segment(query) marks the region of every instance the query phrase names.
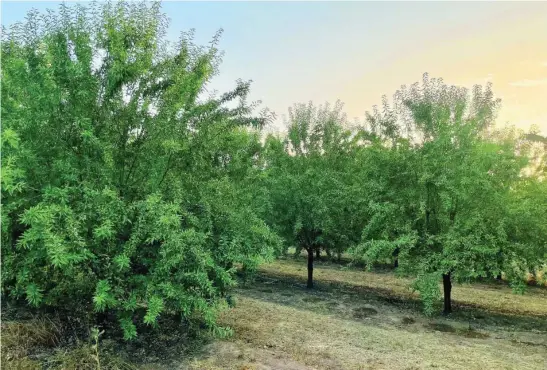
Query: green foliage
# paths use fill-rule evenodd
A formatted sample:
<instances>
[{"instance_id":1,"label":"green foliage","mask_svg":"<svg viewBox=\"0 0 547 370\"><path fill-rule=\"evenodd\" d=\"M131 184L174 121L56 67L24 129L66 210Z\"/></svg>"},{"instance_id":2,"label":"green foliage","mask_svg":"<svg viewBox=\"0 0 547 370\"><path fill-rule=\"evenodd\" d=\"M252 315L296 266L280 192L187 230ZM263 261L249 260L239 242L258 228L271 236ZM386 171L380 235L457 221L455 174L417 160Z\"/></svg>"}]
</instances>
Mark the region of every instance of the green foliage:
<instances>
[{"instance_id":1,"label":"green foliage","mask_svg":"<svg viewBox=\"0 0 547 370\"><path fill-rule=\"evenodd\" d=\"M423 310L426 315L430 316L434 314L438 309L439 304L441 296L438 283L440 278L440 274L436 273L422 274L424 273L418 275L413 285L413 289L419 292L423 305Z\"/></svg>"},{"instance_id":2,"label":"green foliage","mask_svg":"<svg viewBox=\"0 0 547 370\"><path fill-rule=\"evenodd\" d=\"M41 14L30 12L25 23L2 31L2 290L14 297L25 297L30 304L70 309L77 304L89 312L110 312L116 316L127 340L136 337L139 325L156 325L160 314L181 314L188 322L202 322L213 331L225 335L228 331L216 327L215 315L227 290L234 285L235 263L252 267L271 258L281 245L279 237L261 220L268 207L261 201L267 198L255 180L262 176L263 158L258 129L271 118L267 111L253 115L254 104L246 104L250 83L239 81L235 89L219 96L205 96L205 86L217 72L220 56L217 46L220 32L207 48L193 44L191 34L183 34L177 44L165 41L167 22L158 4L122 2L70 7L62 4L58 13Z\"/></svg>"},{"instance_id":3,"label":"green foliage","mask_svg":"<svg viewBox=\"0 0 547 370\"><path fill-rule=\"evenodd\" d=\"M320 249L339 254L348 250L368 265L396 257L401 271L418 277L415 286L425 303L425 312L431 314L439 297L438 279L445 274L462 281L506 273L516 291L523 291L522 274L546 264L547 203L545 139L535 132L525 135L510 129L496 131L492 126L499 103L489 86L468 91L425 76L423 82L397 91L392 107L384 97L382 109L375 107L364 126L350 127L339 102L334 107L299 104L290 109L286 137L267 136L263 145L260 130L272 117L267 110L254 114L255 104L246 103L251 83L238 81L234 90L220 95L205 96L207 84L218 72L220 31L207 48L193 44L193 33L183 34L175 44L165 41L167 22L158 3L119 2L60 8L58 13L29 13L26 22L2 31L1 183L2 292L24 300L34 307L81 308L87 313L115 317L126 339L135 338L142 325L157 326L161 315L179 314L192 328L204 325L218 336L231 336L231 329L216 326L216 312L236 301L226 294L235 284L236 267L248 279L260 264L284 253L289 245L312 254Z\"/></svg>"},{"instance_id":4,"label":"green foliage","mask_svg":"<svg viewBox=\"0 0 547 370\"><path fill-rule=\"evenodd\" d=\"M124 338L125 340L129 340L134 339L137 335L137 329L135 325L131 319L127 317L123 318L121 318L119 322L121 328L123 332Z\"/></svg>"},{"instance_id":5,"label":"green foliage","mask_svg":"<svg viewBox=\"0 0 547 370\"><path fill-rule=\"evenodd\" d=\"M341 113L342 105L338 103L332 108L328 105L317 108L310 103L297 105L289 111L288 132L286 138L268 137L265 144L268 163L266 183L273 203L270 222L289 245L295 245L298 249L314 250L319 248L344 249L351 243L356 231L361 228L354 213L356 197L352 197L356 189L352 187L353 174L351 170L353 152L357 138L350 132L345 116Z\"/></svg>"},{"instance_id":6,"label":"green foliage","mask_svg":"<svg viewBox=\"0 0 547 370\"><path fill-rule=\"evenodd\" d=\"M424 300L426 312L430 313L433 308L432 302L438 298L438 287L432 282L445 273L458 281L498 275L502 270L509 276L523 276L523 271L540 266L545 260L545 222L544 183L536 177L522 176L530 157L529 145L522 141L522 134L509 130L495 130L492 125L499 102L493 95L490 85L483 89L477 85L470 94L463 88L445 85L441 79L430 79L425 74L422 85L414 84L410 88L404 87L395 94L392 108L384 98L383 113L376 108L372 114L368 114L368 129L382 139L388 160L384 162L384 171L376 171L377 175L385 179L382 186L392 190L382 193L377 199L377 204L370 208L373 212L363 232L362 242L352 250L357 257L369 262L379 261L393 254L398 256L400 270L418 275L416 286Z\"/></svg>"}]
</instances>

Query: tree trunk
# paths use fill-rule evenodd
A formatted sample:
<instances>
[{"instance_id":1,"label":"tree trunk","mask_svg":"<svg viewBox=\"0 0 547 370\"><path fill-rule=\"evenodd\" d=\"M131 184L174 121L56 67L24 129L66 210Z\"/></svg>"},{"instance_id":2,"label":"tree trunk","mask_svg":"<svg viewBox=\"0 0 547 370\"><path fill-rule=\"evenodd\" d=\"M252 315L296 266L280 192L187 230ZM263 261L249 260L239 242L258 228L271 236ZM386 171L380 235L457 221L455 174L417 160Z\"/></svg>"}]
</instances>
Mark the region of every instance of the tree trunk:
<instances>
[{"instance_id":1,"label":"tree trunk","mask_svg":"<svg viewBox=\"0 0 547 370\"><path fill-rule=\"evenodd\" d=\"M320 252L321 252L320 248L317 248L316 251L316 259L320 259Z\"/></svg>"},{"instance_id":2,"label":"tree trunk","mask_svg":"<svg viewBox=\"0 0 547 370\"><path fill-rule=\"evenodd\" d=\"M330 249L328 248L326 248L326 253L329 260L332 260L332 254Z\"/></svg>"},{"instance_id":3,"label":"tree trunk","mask_svg":"<svg viewBox=\"0 0 547 370\"><path fill-rule=\"evenodd\" d=\"M309 248L308 251L308 274L307 287L308 289L312 289L313 287L313 266L314 256L313 252L314 252L312 248Z\"/></svg>"},{"instance_id":4,"label":"tree trunk","mask_svg":"<svg viewBox=\"0 0 547 370\"><path fill-rule=\"evenodd\" d=\"M394 250L394 251L392 255L394 258L395 256L394 264L394 268L397 268L399 263L398 259L399 251L400 251L398 247Z\"/></svg>"},{"instance_id":5,"label":"tree trunk","mask_svg":"<svg viewBox=\"0 0 547 370\"><path fill-rule=\"evenodd\" d=\"M444 314L448 314L452 312L451 303L451 291L452 287L451 278L451 274L450 272L447 274L443 274L443 278L444 300Z\"/></svg>"},{"instance_id":6,"label":"tree trunk","mask_svg":"<svg viewBox=\"0 0 547 370\"><path fill-rule=\"evenodd\" d=\"M337 253L337 262L340 263L341 261L341 253L339 250Z\"/></svg>"}]
</instances>

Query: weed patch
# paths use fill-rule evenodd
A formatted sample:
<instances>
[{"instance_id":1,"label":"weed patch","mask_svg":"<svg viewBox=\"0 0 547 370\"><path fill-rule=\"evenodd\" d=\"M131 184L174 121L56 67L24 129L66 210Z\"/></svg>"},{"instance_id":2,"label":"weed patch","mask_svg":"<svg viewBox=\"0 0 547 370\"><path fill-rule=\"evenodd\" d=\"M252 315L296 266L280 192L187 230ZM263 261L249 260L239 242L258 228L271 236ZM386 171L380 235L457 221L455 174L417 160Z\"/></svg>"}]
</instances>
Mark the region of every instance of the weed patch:
<instances>
[{"instance_id":1,"label":"weed patch","mask_svg":"<svg viewBox=\"0 0 547 370\"><path fill-rule=\"evenodd\" d=\"M305 297L301 299L305 302L311 303L315 303L320 302L324 300L323 298L314 296L309 296L311 297Z\"/></svg>"},{"instance_id":2,"label":"weed patch","mask_svg":"<svg viewBox=\"0 0 547 370\"><path fill-rule=\"evenodd\" d=\"M414 318L410 317L403 317L403 319L401 321L403 324L408 325L414 324L416 321Z\"/></svg>"},{"instance_id":3,"label":"weed patch","mask_svg":"<svg viewBox=\"0 0 547 370\"><path fill-rule=\"evenodd\" d=\"M375 309L370 307L360 307L353 310L353 317L360 319L367 318L375 315L379 312Z\"/></svg>"}]
</instances>

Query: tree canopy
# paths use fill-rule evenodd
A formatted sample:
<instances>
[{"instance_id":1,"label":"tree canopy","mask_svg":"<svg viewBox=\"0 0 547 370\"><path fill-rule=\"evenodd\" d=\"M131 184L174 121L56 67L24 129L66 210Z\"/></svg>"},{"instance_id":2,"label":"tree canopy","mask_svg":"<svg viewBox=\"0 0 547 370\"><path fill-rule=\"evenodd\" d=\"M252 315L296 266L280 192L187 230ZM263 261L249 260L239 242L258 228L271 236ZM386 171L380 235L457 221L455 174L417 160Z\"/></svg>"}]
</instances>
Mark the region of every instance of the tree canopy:
<instances>
[{"instance_id":1,"label":"tree canopy","mask_svg":"<svg viewBox=\"0 0 547 370\"><path fill-rule=\"evenodd\" d=\"M250 199L255 188L252 178L260 175L261 147L257 131L269 118L269 114L253 115L254 105L246 102L250 84L241 80L233 90L218 96L205 96L207 84L215 74L221 57L217 48L220 32L208 48L194 45L191 35L183 35L176 44L165 41L167 22L158 4L123 2L70 7L62 4L58 14L29 13L26 22L3 31L2 54L2 290L15 297L24 297L30 305L62 307L80 305L90 312L109 312L115 314L127 339L136 336L138 323L155 325L161 312L177 313L190 322L201 321L221 335L213 317L227 288L233 285L234 263L253 265L271 257L281 241L260 218Z\"/></svg>"},{"instance_id":2,"label":"tree canopy","mask_svg":"<svg viewBox=\"0 0 547 370\"><path fill-rule=\"evenodd\" d=\"M443 276L445 303L445 312L451 312L451 283L453 279L464 280L497 275L502 271L521 280L516 264L537 267L543 257L538 251L545 248L545 236L541 235L542 242L526 233L525 224L537 229L540 225L536 216L523 222L517 214L523 211L516 204L525 204L522 186L529 180L521 174L528 162L527 149L512 132L495 130L493 124L499 101L494 98L490 84L483 89L476 85L471 94L465 89L447 85L440 79L430 79L425 74L422 85L415 84L408 89L404 87L395 94L393 109L385 100L383 113L368 114L371 129L393 143L388 150L405 152L399 158L397 183L391 182L388 186L397 190L384 200L373 219L365 229L362 243L355 249L355 253L370 263L397 252L400 270L419 276L416 285L426 304L426 311L431 312L438 293L437 282ZM531 253L522 253L520 249L527 250Z\"/></svg>"},{"instance_id":3,"label":"tree canopy","mask_svg":"<svg viewBox=\"0 0 547 370\"><path fill-rule=\"evenodd\" d=\"M359 240L364 221L362 209L368 201L363 184L357 181L362 171L358 171L362 165L359 161L363 132L351 127L342 111L342 104L338 102L333 106L326 105L317 107L312 104L297 104L289 110L289 118L286 123L287 135L283 138L269 136L266 141L266 155L268 159L268 176L267 180L272 200L271 224L285 240L288 245L295 246L298 255L302 249L308 252L308 288L313 287L313 264L314 254L322 250L341 253Z\"/></svg>"}]
</instances>

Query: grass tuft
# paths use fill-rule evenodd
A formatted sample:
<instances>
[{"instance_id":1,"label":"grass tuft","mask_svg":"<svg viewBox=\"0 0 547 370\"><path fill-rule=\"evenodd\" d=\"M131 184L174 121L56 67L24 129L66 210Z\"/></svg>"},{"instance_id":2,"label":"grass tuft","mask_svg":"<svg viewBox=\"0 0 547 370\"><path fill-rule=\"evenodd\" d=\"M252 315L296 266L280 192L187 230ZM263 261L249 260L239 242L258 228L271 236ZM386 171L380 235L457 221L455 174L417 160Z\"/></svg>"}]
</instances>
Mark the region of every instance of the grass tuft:
<instances>
[{"instance_id":1,"label":"grass tuft","mask_svg":"<svg viewBox=\"0 0 547 370\"><path fill-rule=\"evenodd\" d=\"M1 353L1 360L4 367L14 369L36 369L40 368L39 363L27 357L32 350L37 347L55 347L60 341L61 333L60 326L51 320L44 318L35 318L25 322L14 321L8 322L2 322L1 327L2 344Z\"/></svg>"},{"instance_id":2,"label":"grass tuft","mask_svg":"<svg viewBox=\"0 0 547 370\"><path fill-rule=\"evenodd\" d=\"M100 349L96 351L95 345L83 343L74 348L58 350L55 354L48 359L48 367L53 370L137 370L136 366L113 354Z\"/></svg>"}]
</instances>

